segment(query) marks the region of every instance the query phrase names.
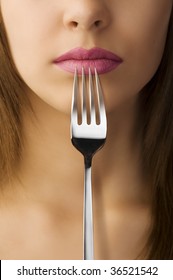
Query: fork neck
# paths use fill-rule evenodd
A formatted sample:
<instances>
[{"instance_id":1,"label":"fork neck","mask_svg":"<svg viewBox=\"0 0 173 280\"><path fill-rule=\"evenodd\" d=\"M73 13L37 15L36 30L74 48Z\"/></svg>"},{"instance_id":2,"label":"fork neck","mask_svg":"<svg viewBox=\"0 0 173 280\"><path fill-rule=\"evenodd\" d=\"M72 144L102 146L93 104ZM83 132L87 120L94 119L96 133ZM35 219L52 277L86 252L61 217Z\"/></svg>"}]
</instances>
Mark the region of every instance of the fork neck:
<instances>
[{"instance_id":1,"label":"fork neck","mask_svg":"<svg viewBox=\"0 0 173 280\"><path fill-rule=\"evenodd\" d=\"M88 155L84 156L85 169L86 168L90 168L92 164L92 156L91 155Z\"/></svg>"}]
</instances>

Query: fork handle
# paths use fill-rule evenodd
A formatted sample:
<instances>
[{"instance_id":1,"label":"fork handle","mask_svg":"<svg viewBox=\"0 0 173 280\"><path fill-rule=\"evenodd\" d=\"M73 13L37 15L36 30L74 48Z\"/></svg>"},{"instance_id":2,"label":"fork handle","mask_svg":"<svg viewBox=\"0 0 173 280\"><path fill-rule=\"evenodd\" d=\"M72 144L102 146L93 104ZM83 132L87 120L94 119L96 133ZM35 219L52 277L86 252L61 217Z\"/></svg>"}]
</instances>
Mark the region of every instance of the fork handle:
<instances>
[{"instance_id":1,"label":"fork handle","mask_svg":"<svg viewBox=\"0 0 173 280\"><path fill-rule=\"evenodd\" d=\"M92 192L91 173L91 158L88 163L85 158L85 167L84 186L84 260L93 260L94 258L94 252L93 233L93 219L92 200Z\"/></svg>"}]
</instances>

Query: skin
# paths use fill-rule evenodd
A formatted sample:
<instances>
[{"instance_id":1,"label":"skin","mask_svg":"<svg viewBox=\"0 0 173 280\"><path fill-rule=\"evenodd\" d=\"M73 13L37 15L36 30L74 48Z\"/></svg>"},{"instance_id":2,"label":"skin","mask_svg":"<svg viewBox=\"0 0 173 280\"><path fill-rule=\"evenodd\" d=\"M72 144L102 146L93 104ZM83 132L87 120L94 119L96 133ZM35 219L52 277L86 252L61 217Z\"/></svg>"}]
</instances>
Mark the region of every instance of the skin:
<instances>
[{"instance_id":1,"label":"skin","mask_svg":"<svg viewBox=\"0 0 173 280\"><path fill-rule=\"evenodd\" d=\"M19 73L26 84L26 91L35 112L36 119L25 113L23 117L25 141L22 159L17 174L20 181L13 179L11 186L7 186L1 198L1 208L0 221L2 228L0 235L1 258L22 259L82 259L82 213L83 191L83 157L71 146L69 131L71 98L73 75L54 66L52 61L65 52L76 47L82 47L88 49L96 46L107 49L117 54L123 59L123 63L114 71L100 76L103 89L108 117L108 134L106 146L94 158L93 172L95 229L95 258L100 259L135 259L145 243L151 221L150 212L150 189L140 164L140 137L135 129L135 121L137 117L137 98L145 84L152 78L160 63L164 49L168 25L172 7L172 0L131 0L127 1L85 0L60 1L52 0L37 1L29 0L1 0L1 9L13 58Z\"/></svg>"}]
</instances>

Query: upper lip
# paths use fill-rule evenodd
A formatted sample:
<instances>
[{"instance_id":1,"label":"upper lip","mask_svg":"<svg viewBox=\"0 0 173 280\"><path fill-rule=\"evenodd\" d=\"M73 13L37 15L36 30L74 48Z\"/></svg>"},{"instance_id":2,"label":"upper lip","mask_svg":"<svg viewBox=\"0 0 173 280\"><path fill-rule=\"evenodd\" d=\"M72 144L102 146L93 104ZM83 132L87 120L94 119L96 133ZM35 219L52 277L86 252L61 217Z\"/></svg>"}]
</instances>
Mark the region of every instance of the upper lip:
<instances>
[{"instance_id":1,"label":"upper lip","mask_svg":"<svg viewBox=\"0 0 173 280\"><path fill-rule=\"evenodd\" d=\"M57 58L56 58L54 62L59 62L67 60L93 60L102 59L113 60L118 62L122 62L122 59L118 56L112 52L101 48L95 47L93 48L88 50L83 48L75 48L65 53Z\"/></svg>"}]
</instances>

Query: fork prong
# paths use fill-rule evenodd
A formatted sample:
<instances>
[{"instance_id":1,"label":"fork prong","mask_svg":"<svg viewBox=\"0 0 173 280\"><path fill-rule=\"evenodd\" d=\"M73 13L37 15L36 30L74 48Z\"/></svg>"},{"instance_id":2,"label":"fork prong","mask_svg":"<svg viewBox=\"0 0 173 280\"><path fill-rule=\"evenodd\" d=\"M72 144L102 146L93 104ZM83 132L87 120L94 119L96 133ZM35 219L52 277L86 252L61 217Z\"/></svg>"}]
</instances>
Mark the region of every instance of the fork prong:
<instances>
[{"instance_id":1,"label":"fork prong","mask_svg":"<svg viewBox=\"0 0 173 280\"><path fill-rule=\"evenodd\" d=\"M96 87L96 91L98 100L98 104L99 114L100 123L105 123L106 121L106 112L104 102L102 90L98 75L96 68L95 69L95 75Z\"/></svg>"},{"instance_id":2,"label":"fork prong","mask_svg":"<svg viewBox=\"0 0 173 280\"><path fill-rule=\"evenodd\" d=\"M78 117L77 102L78 88L78 84L77 69L75 69L74 79L73 84L73 90L72 99L71 114L71 122L76 123L78 123Z\"/></svg>"},{"instance_id":3,"label":"fork prong","mask_svg":"<svg viewBox=\"0 0 173 280\"><path fill-rule=\"evenodd\" d=\"M96 113L95 109L94 94L93 82L92 77L91 70L89 67L89 97L90 113L90 123L95 123L96 121Z\"/></svg>"},{"instance_id":4,"label":"fork prong","mask_svg":"<svg viewBox=\"0 0 173 280\"><path fill-rule=\"evenodd\" d=\"M83 66L82 69L82 101L81 99L82 103L81 101L82 105L82 123L87 123L87 117L86 102L86 87L85 74Z\"/></svg>"}]
</instances>

